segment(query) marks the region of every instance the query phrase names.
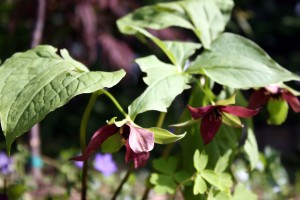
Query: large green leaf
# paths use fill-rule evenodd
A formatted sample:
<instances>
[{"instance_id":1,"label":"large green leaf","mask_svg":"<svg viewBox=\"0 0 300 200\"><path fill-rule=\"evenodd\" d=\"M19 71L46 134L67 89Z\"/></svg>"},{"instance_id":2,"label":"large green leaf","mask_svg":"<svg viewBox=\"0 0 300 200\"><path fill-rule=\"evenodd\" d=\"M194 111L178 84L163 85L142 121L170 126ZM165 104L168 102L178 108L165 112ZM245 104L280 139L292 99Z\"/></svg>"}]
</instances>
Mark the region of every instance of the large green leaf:
<instances>
[{"instance_id":1,"label":"large green leaf","mask_svg":"<svg viewBox=\"0 0 300 200\"><path fill-rule=\"evenodd\" d=\"M125 16L117 21L118 28L122 33L129 34L139 34L137 30L131 27L135 27L157 29L163 29L171 26L175 26L192 30L199 38L205 48L209 48L211 43L224 29L228 21L233 4L233 0L229 0L222 2L218 0L213 1L209 0L190 0L188 1L180 1L176 2L160 3L152 6L148 6L138 9L132 13Z\"/></svg>"},{"instance_id":2,"label":"large green leaf","mask_svg":"<svg viewBox=\"0 0 300 200\"><path fill-rule=\"evenodd\" d=\"M91 93L96 91L105 87L111 87L118 83L125 74L123 70L111 73L107 72L90 72L85 66L71 58L66 50L60 51L61 57L56 53L57 50L53 46L39 46L34 49L21 53L16 53L10 58L6 60L0 68L0 117L2 129L6 137L8 150L15 138L27 131L35 124L42 120L48 113L65 104L72 98L77 95L84 93Z\"/></svg>"},{"instance_id":3,"label":"large green leaf","mask_svg":"<svg viewBox=\"0 0 300 200\"><path fill-rule=\"evenodd\" d=\"M255 43L241 36L230 33L224 33L217 38L212 44L211 49L206 51L195 59L186 72L205 74L213 80L223 85L226 85L233 88L239 88L260 87L281 82L293 80L300 80L300 77L290 72L282 67L268 56L270 55L265 52Z\"/></svg>"},{"instance_id":4,"label":"large green leaf","mask_svg":"<svg viewBox=\"0 0 300 200\"><path fill-rule=\"evenodd\" d=\"M148 85L147 89L138 97L136 98L128 108L129 116L133 119L140 113L151 110L155 110L163 112L166 112L168 108L176 96L189 87L188 82L189 84L190 76L189 74L179 72L175 66L161 62L154 56L150 56L142 58L135 60L141 67L142 71L147 73L147 77L144 78L145 83Z\"/></svg>"}]
</instances>

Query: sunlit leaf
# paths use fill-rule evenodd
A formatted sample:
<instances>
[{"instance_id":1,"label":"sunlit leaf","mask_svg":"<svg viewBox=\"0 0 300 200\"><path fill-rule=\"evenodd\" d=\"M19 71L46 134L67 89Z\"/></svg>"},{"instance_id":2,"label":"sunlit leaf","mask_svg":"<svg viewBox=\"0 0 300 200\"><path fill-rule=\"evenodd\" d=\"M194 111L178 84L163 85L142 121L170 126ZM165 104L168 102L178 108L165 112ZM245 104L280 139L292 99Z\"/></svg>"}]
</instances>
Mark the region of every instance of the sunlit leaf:
<instances>
[{"instance_id":1,"label":"sunlit leaf","mask_svg":"<svg viewBox=\"0 0 300 200\"><path fill-rule=\"evenodd\" d=\"M166 112L168 108L176 96L181 93L190 86L188 84L190 79L190 75L183 73L179 73L176 67L172 65L164 63L160 61L154 56L148 56L148 57L137 59L136 63L137 62L140 66L143 72L147 72L147 77L143 79L148 86L144 92L140 96L136 98L128 108L129 116L133 119L139 114L151 110L155 110L163 112Z\"/></svg>"},{"instance_id":2,"label":"sunlit leaf","mask_svg":"<svg viewBox=\"0 0 300 200\"><path fill-rule=\"evenodd\" d=\"M208 156L205 152L201 152L200 154L199 150L196 150L194 154L194 166L198 172L200 172L204 169L205 169L206 166L208 162Z\"/></svg>"},{"instance_id":3,"label":"sunlit leaf","mask_svg":"<svg viewBox=\"0 0 300 200\"><path fill-rule=\"evenodd\" d=\"M239 184L235 187L233 196L232 200L239 200L243 199L244 200L257 200L258 198L256 194L249 190L244 186L240 183L237 183Z\"/></svg>"},{"instance_id":4,"label":"sunlit leaf","mask_svg":"<svg viewBox=\"0 0 300 200\"><path fill-rule=\"evenodd\" d=\"M161 128L155 127L151 127L153 128L148 128L148 130L154 133L154 137L155 143L162 144L166 144L175 142L183 138L186 134L187 133L179 134L181 135L176 135L167 130Z\"/></svg>"},{"instance_id":5,"label":"sunlit leaf","mask_svg":"<svg viewBox=\"0 0 300 200\"><path fill-rule=\"evenodd\" d=\"M218 173L222 173L228 166L229 158L232 152L232 150L228 150L224 155L220 157L214 169L215 172Z\"/></svg>"},{"instance_id":6,"label":"sunlit leaf","mask_svg":"<svg viewBox=\"0 0 300 200\"><path fill-rule=\"evenodd\" d=\"M194 195L200 194L204 194L206 192L207 188L207 186L204 180L201 176L202 175L197 175L194 182L195 182L194 184L193 191Z\"/></svg>"},{"instance_id":7,"label":"sunlit leaf","mask_svg":"<svg viewBox=\"0 0 300 200\"><path fill-rule=\"evenodd\" d=\"M56 53L57 49L47 45L39 46L34 49L21 53L17 53L5 61L0 68L0 118L3 131L7 141L7 145L8 151L15 138L21 135L30 129L34 125L39 122L50 112L64 105L72 98L80 94L87 93L91 93L106 87L111 87L118 83L125 74L123 70L116 72L90 72L85 66L71 58L65 49L61 51L62 58Z\"/></svg>"},{"instance_id":8,"label":"sunlit leaf","mask_svg":"<svg viewBox=\"0 0 300 200\"><path fill-rule=\"evenodd\" d=\"M212 44L211 49L206 51L196 58L196 59L190 66L187 71L191 73L203 73L205 74L214 81L220 84L235 88L263 87L267 85L273 84L285 81L296 80L300 80L300 77L290 72L282 67L272 59L270 58L268 54L261 49L257 44L241 36L230 33L224 33L217 38Z\"/></svg>"},{"instance_id":9,"label":"sunlit leaf","mask_svg":"<svg viewBox=\"0 0 300 200\"><path fill-rule=\"evenodd\" d=\"M251 126L247 128L247 138L246 140L243 148L249 160L250 164L250 167L252 171L256 166L259 161L259 154L257 142L252 128L251 129Z\"/></svg>"}]
</instances>

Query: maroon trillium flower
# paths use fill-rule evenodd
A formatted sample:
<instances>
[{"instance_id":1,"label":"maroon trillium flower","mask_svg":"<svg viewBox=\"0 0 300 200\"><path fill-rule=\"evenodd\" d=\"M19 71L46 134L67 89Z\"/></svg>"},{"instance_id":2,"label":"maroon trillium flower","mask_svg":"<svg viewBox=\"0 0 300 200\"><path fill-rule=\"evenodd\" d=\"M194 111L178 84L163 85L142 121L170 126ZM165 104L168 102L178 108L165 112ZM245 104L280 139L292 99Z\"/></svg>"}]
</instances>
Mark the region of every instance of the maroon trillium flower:
<instances>
[{"instance_id":1,"label":"maroon trillium flower","mask_svg":"<svg viewBox=\"0 0 300 200\"><path fill-rule=\"evenodd\" d=\"M295 112L300 112L300 103L297 97L291 93L291 92L284 88L280 88L275 85L273 85L268 87L262 88L253 92L249 99L249 103L248 108L253 109L259 108L260 107L266 104L272 98L277 99L281 99L287 102Z\"/></svg>"},{"instance_id":2,"label":"maroon trillium flower","mask_svg":"<svg viewBox=\"0 0 300 200\"><path fill-rule=\"evenodd\" d=\"M229 113L229 114L244 118L251 117L257 114L259 111L258 109L254 110L249 109L237 106L221 105L211 105L207 106L195 108L188 106L187 107L191 114L194 119L198 119L202 118L201 128L200 126L201 135L204 141L204 144L209 144L215 136L222 123L222 117L223 113Z\"/></svg>"},{"instance_id":3,"label":"maroon trillium flower","mask_svg":"<svg viewBox=\"0 0 300 200\"><path fill-rule=\"evenodd\" d=\"M150 152L154 147L154 133L142 128L137 127L129 123L128 123L119 128L114 124L104 126L97 130L90 141L82 155L72 158L72 160L79 161L83 161L88 159L91 155L95 153L98 148L111 136L115 134L120 134L123 142L126 147L126 153L125 160L127 163L133 160L135 169L145 165L149 157Z\"/></svg>"}]
</instances>

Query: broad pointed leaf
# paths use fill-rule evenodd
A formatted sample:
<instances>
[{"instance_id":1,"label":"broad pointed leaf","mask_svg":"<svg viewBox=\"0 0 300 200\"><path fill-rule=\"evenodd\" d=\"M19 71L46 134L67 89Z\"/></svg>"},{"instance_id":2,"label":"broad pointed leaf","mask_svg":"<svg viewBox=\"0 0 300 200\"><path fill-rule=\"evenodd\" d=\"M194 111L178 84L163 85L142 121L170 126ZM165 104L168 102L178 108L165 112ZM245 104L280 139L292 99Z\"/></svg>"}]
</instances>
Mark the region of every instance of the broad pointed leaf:
<instances>
[{"instance_id":1,"label":"broad pointed leaf","mask_svg":"<svg viewBox=\"0 0 300 200\"><path fill-rule=\"evenodd\" d=\"M8 151L15 138L27 131L34 125L39 122L50 112L64 105L72 98L80 94L94 92L105 87L111 87L118 83L125 74L123 70L116 72L90 72L85 66L71 58L65 49L61 51L62 58L55 52L57 51L53 46L39 46L34 49L21 53L17 53L5 61L0 68L0 118L3 131L6 136Z\"/></svg>"},{"instance_id":2,"label":"broad pointed leaf","mask_svg":"<svg viewBox=\"0 0 300 200\"><path fill-rule=\"evenodd\" d=\"M154 56L149 56L149 57L138 59L137 62L140 66L142 70L147 73L147 77L144 80L148 86L146 90L138 97L136 98L128 108L129 112L129 116L133 119L139 114L151 110L155 110L163 112L166 112L168 108L176 96L181 93L190 86L188 84L190 79L190 75L183 73L179 73L175 67L171 65L164 63L160 61Z\"/></svg>"},{"instance_id":3,"label":"broad pointed leaf","mask_svg":"<svg viewBox=\"0 0 300 200\"><path fill-rule=\"evenodd\" d=\"M264 87L265 86L285 81L296 80L300 80L300 77L290 72L282 67L272 59L270 58L268 54L261 49L257 44L241 36L229 33L224 33L217 38L212 44L211 49L206 51L196 58L196 59L190 66L187 71L191 73L203 73L213 80L221 84L234 88Z\"/></svg>"}]
</instances>

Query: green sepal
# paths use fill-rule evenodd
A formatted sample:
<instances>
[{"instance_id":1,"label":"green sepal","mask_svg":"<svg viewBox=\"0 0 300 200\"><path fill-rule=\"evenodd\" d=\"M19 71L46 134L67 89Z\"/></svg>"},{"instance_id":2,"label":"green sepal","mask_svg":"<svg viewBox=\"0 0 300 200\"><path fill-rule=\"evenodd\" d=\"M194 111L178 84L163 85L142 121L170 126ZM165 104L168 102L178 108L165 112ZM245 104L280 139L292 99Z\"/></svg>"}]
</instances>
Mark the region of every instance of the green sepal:
<instances>
[{"instance_id":1,"label":"green sepal","mask_svg":"<svg viewBox=\"0 0 300 200\"><path fill-rule=\"evenodd\" d=\"M288 109L289 107L287 102L280 98L281 99L276 99L272 98L268 101L267 105L267 109L269 113L269 117L267 121L268 124L277 125L281 125L286 120L288 113Z\"/></svg>"},{"instance_id":2,"label":"green sepal","mask_svg":"<svg viewBox=\"0 0 300 200\"><path fill-rule=\"evenodd\" d=\"M148 128L148 130L154 133L154 137L155 143L160 144L166 144L175 142L183 138L186 134L187 133L179 134L181 135L176 135L165 129L160 128L156 127L150 127L152 128Z\"/></svg>"}]
</instances>

